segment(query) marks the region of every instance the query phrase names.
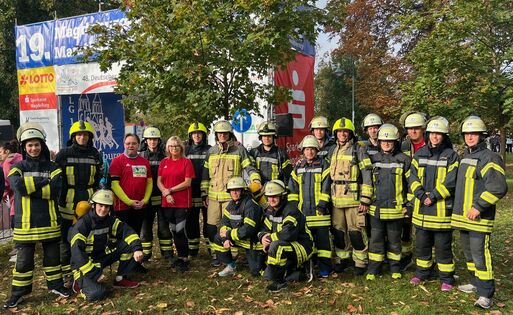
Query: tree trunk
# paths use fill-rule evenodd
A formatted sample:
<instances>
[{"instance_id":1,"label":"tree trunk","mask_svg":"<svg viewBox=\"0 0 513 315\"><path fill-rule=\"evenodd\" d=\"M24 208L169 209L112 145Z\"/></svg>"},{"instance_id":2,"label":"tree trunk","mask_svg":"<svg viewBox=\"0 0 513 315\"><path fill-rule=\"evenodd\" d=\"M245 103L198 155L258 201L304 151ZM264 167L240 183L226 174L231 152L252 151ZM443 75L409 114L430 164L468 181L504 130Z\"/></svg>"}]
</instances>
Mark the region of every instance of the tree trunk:
<instances>
[{"instance_id":1,"label":"tree trunk","mask_svg":"<svg viewBox=\"0 0 513 315\"><path fill-rule=\"evenodd\" d=\"M504 162L506 161L506 130L504 126L503 125L499 128L500 132L500 154Z\"/></svg>"}]
</instances>

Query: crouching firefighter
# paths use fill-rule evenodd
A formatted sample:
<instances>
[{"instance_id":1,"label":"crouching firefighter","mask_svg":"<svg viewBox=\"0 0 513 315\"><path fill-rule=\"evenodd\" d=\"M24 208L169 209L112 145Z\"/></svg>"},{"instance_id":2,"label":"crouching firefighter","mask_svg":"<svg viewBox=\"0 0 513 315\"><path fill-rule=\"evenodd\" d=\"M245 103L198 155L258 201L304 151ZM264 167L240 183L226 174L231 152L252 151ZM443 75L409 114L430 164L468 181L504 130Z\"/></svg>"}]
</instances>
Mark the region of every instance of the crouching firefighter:
<instances>
[{"instance_id":1,"label":"crouching firefighter","mask_svg":"<svg viewBox=\"0 0 513 315\"><path fill-rule=\"evenodd\" d=\"M243 178L237 176L229 179L227 185L227 189L232 199L224 210L220 225L220 231L216 236L213 246L219 258L226 266L218 275L222 277L234 275L236 269L234 260L229 250L233 247L240 247L246 249L246 254L251 274L254 276L259 276L264 262L263 247L258 241L257 234L259 232L262 218L262 208L252 199L252 195L246 190L246 184Z\"/></svg>"},{"instance_id":2,"label":"crouching firefighter","mask_svg":"<svg viewBox=\"0 0 513 315\"><path fill-rule=\"evenodd\" d=\"M111 208L114 203L112 191L102 189L94 193L90 200L92 209L82 216L72 228L68 236L71 246L71 262L73 270L74 281L73 290L82 293L88 302L99 300L105 297L107 293L105 282L106 278L102 269L119 261L119 265L113 287L124 288L133 288L139 286L138 282L128 280L126 277L137 264L143 260L142 244L136 232L125 223L111 214ZM109 248L108 244L111 237L116 239L116 248Z\"/></svg>"},{"instance_id":3,"label":"crouching firefighter","mask_svg":"<svg viewBox=\"0 0 513 315\"><path fill-rule=\"evenodd\" d=\"M264 274L266 279L273 281L267 288L271 292L279 292L287 287L287 280L291 279L298 280L306 279L306 277L292 277L299 272L304 273L303 265L310 260L313 253L313 238L306 224L306 218L301 211L297 208L296 203L287 201L287 191L284 183L279 180L271 180L266 185L264 189L264 193L267 199L268 207L264 214L264 219L261 232L257 233L264 250L268 254L267 261L267 267Z\"/></svg>"}]
</instances>

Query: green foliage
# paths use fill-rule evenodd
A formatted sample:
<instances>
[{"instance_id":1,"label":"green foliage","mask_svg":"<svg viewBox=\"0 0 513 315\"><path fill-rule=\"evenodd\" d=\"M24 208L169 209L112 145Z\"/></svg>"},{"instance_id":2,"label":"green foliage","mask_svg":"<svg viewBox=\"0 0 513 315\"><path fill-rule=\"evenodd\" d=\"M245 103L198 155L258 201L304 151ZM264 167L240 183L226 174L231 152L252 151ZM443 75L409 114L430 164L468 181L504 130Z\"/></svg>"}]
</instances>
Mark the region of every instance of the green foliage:
<instances>
[{"instance_id":1,"label":"green foliage","mask_svg":"<svg viewBox=\"0 0 513 315\"><path fill-rule=\"evenodd\" d=\"M153 0L133 1L127 14L131 24L129 28L118 26L112 28L98 27L92 30L101 34L98 45L88 53L99 52L98 61L104 69L116 62L124 62L118 81L117 91L127 96L124 102L126 108L131 114L136 112L144 114L158 113L167 118L167 122L175 128L184 129L187 121L198 120L208 124L216 118L226 117L237 108L254 109L258 107L255 99L259 98L275 104L289 97L285 90L273 87L269 71L278 68L293 59L295 54L290 45L289 38L298 39L303 34L309 41L314 41L318 32L317 23L322 22L323 13L312 6L313 1L303 0L284 1L272 0L267 1L255 0L222 1L216 0ZM307 10L296 10L300 6L308 8Z\"/></svg>"}]
</instances>

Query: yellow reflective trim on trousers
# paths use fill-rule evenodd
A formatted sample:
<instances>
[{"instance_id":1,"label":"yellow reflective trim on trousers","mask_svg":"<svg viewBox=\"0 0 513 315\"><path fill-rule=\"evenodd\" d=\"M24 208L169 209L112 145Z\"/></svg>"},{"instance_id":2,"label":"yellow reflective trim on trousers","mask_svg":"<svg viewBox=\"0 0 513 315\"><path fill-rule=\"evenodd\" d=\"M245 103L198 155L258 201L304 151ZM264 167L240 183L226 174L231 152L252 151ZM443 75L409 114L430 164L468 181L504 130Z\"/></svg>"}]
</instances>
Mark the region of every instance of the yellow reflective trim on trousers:
<instances>
[{"instance_id":1,"label":"yellow reflective trim on trousers","mask_svg":"<svg viewBox=\"0 0 513 315\"><path fill-rule=\"evenodd\" d=\"M129 236L125 238L125 242L129 245L134 241L139 239L138 235L134 234L133 234L129 235Z\"/></svg>"},{"instance_id":2,"label":"yellow reflective trim on trousers","mask_svg":"<svg viewBox=\"0 0 513 315\"><path fill-rule=\"evenodd\" d=\"M282 258L283 252L291 252L293 251L292 247L287 245L288 246L278 246L276 254L276 257L272 257L271 255L268 255L268 264L280 266L285 266L287 262L287 260L286 256Z\"/></svg>"},{"instance_id":3,"label":"yellow reflective trim on trousers","mask_svg":"<svg viewBox=\"0 0 513 315\"><path fill-rule=\"evenodd\" d=\"M220 201L227 201L231 200L229 193L225 192L217 192L211 191L209 190L208 194L208 198Z\"/></svg>"},{"instance_id":4,"label":"yellow reflective trim on trousers","mask_svg":"<svg viewBox=\"0 0 513 315\"><path fill-rule=\"evenodd\" d=\"M362 261L364 261L368 259L368 255L367 252L365 252L357 251L353 249L352 256Z\"/></svg>"},{"instance_id":5,"label":"yellow reflective trim on trousers","mask_svg":"<svg viewBox=\"0 0 513 315\"><path fill-rule=\"evenodd\" d=\"M127 261L131 259L133 255L132 253L123 253L122 255L121 253L120 261Z\"/></svg>"},{"instance_id":6,"label":"yellow reflective trim on trousers","mask_svg":"<svg viewBox=\"0 0 513 315\"><path fill-rule=\"evenodd\" d=\"M485 176L489 169L493 169L499 172L503 175L505 176L505 172L503 168L497 164L493 162L489 162L480 172L482 177L486 177Z\"/></svg>"},{"instance_id":7,"label":"yellow reflective trim on trousers","mask_svg":"<svg viewBox=\"0 0 513 315\"><path fill-rule=\"evenodd\" d=\"M51 275L46 275L45 273L45 277L47 281L51 281L58 280L62 278L62 273L57 273L59 274Z\"/></svg>"},{"instance_id":8,"label":"yellow reflective trim on trousers","mask_svg":"<svg viewBox=\"0 0 513 315\"><path fill-rule=\"evenodd\" d=\"M494 276L493 272L492 261L490 250L490 236L488 233L486 236L485 234L484 251L485 265L486 269L487 270L483 271L476 269L475 273L476 277L477 277L482 280L493 280Z\"/></svg>"},{"instance_id":9,"label":"yellow reflective trim on trousers","mask_svg":"<svg viewBox=\"0 0 513 315\"><path fill-rule=\"evenodd\" d=\"M469 166L466 171L465 176L465 186L464 195L463 210L463 214L466 218L468 210L471 209L473 201L474 185L474 181L473 177L475 172L475 167L473 166Z\"/></svg>"},{"instance_id":10,"label":"yellow reflective trim on trousers","mask_svg":"<svg viewBox=\"0 0 513 315\"><path fill-rule=\"evenodd\" d=\"M15 270L17 269L13 269L13 273L12 271L14 277L23 277L21 278L32 277L33 275L33 270L32 270L25 272L19 272Z\"/></svg>"},{"instance_id":11,"label":"yellow reflective trim on trousers","mask_svg":"<svg viewBox=\"0 0 513 315\"><path fill-rule=\"evenodd\" d=\"M225 248L222 246L218 245L214 243L211 244L211 249L216 251L219 252L220 252L224 253L229 251L231 249Z\"/></svg>"},{"instance_id":12,"label":"yellow reflective trim on trousers","mask_svg":"<svg viewBox=\"0 0 513 315\"><path fill-rule=\"evenodd\" d=\"M22 280L17 280L13 279L12 282L12 286L15 286L22 287L31 285L33 282L33 280L32 279L28 280L20 281Z\"/></svg>"},{"instance_id":13,"label":"yellow reflective trim on trousers","mask_svg":"<svg viewBox=\"0 0 513 315\"><path fill-rule=\"evenodd\" d=\"M499 198L487 191L485 191L480 195L480 199L481 198L490 204L494 205L498 202Z\"/></svg>"},{"instance_id":14,"label":"yellow reflective trim on trousers","mask_svg":"<svg viewBox=\"0 0 513 315\"><path fill-rule=\"evenodd\" d=\"M380 262L384 261L385 255L382 254L369 252L368 254L369 260L376 261L376 262ZM341 258L343 257L338 256Z\"/></svg>"},{"instance_id":15,"label":"yellow reflective trim on trousers","mask_svg":"<svg viewBox=\"0 0 513 315\"><path fill-rule=\"evenodd\" d=\"M327 258L331 258L332 254L332 252L327 250L317 250L317 255L318 257Z\"/></svg>"},{"instance_id":16,"label":"yellow reflective trim on trousers","mask_svg":"<svg viewBox=\"0 0 513 315\"><path fill-rule=\"evenodd\" d=\"M424 268L431 268L433 263L433 261L432 260L426 261L428 260L422 260L417 258L416 261L417 266Z\"/></svg>"},{"instance_id":17,"label":"yellow reflective trim on trousers","mask_svg":"<svg viewBox=\"0 0 513 315\"><path fill-rule=\"evenodd\" d=\"M396 254L388 251L387 254L387 258L391 260L398 261L401 259L401 254Z\"/></svg>"},{"instance_id":18,"label":"yellow reflective trim on trousers","mask_svg":"<svg viewBox=\"0 0 513 315\"><path fill-rule=\"evenodd\" d=\"M249 217L245 217L243 221L245 225L246 224L247 224L253 227L256 227L256 222L250 218Z\"/></svg>"},{"instance_id":19,"label":"yellow reflective trim on trousers","mask_svg":"<svg viewBox=\"0 0 513 315\"><path fill-rule=\"evenodd\" d=\"M439 271L449 273L451 273L455 271L455 267L454 263L449 264L445 264L439 263L437 261L437 264Z\"/></svg>"},{"instance_id":20,"label":"yellow reflective trim on trousers","mask_svg":"<svg viewBox=\"0 0 513 315\"><path fill-rule=\"evenodd\" d=\"M75 185L75 181L74 166L66 166L66 170L65 171L68 185Z\"/></svg>"},{"instance_id":21,"label":"yellow reflective trim on trousers","mask_svg":"<svg viewBox=\"0 0 513 315\"><path fill-rule=\"evenodd\" d=\"M46 266L48 267L43 266L43 271L45 272L60 271L61 269L61 265L56 265L58 266Z\"/></svg>"},{"instance_id":22,"label":"yellow reflective trim on trousers","mask_svg":"<svg viewBox=\"0 0 513 315\"><path fill-rule=\"evenodd\" d=\"M476 270L474 262L467 262L466 265L467 265L467 269L470 271L474 271L473 272Z\"/></svg>"},{"instance_id":23,"label":"yellow reflective trim on trousers","mask_svg":"<svg viewBox=\"0 0 513 315\"><path fill-rule=\"evenodd\" d=\"M22 204L22 230L26 230L30 229L31 205L31 201L30 197L26 196L22 196L21 198Z\"/></svg>"},{"instance_id":24,"label":"yellow reflective trim on trousers","mask_svg":"<svg viewBox=\"0 0 513 315\"><path fill-rule=\"evenodd\" d=\"M342 259L349 259L351 256L351 251L348 251L337 248L335 248L335 252L336 256Z\"/></svg>"},{"instance_id":25,"label":"yellow reflective trim on trousers","mask_svg":"<svg viewBox=\"0 0 513 315\"><path fill-rule=\"evenodd\" d=\"M91 259L87 263L80 267L79 266L79 271L83 272L82 273L82 274L86 274L91 271L94 267L94 266Z\"/></svg>"}]
</instances>

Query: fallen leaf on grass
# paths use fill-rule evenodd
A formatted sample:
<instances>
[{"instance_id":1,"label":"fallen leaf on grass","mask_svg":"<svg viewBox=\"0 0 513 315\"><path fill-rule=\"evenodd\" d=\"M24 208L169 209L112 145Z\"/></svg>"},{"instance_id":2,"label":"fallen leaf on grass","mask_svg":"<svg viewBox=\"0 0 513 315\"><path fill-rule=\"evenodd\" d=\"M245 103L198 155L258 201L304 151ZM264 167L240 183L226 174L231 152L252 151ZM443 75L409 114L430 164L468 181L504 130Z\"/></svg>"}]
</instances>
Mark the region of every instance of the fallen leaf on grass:
<instances>
[{"instance_id":1,"label":"fallen leaf on grass","mask_svg":"<svg viewBox=\"0 0 513 315\"><path fill-rule=\"evenodd\" d=\"M342 294L344 293L340 290L335 290L335 294Z\"/></svg>"},{"instance_id":2,"label":"fallen leaf on grass","mask_svg":"<svg viewBox=\"0 0 513 315\"><path fill-rule=\"evenodd\" d=\"M235 315L242 315L245 313L242 311L238 311L233 314Z\"/></svg>"},{"instance_id":3,"label":"fallen leaf on grass","mask_svg":"<svg viewBox=\"0 0 513 315\"><path fill-rule=\"evenodd\" d=\"M358 308L354 306L351 304L350 303L347 307L348 312L350 313L354 313L358 312Z\"/></svg>"},{"instance_id":4,"label":"fallen leaf on grass","mask_svg":"<svg viewBox=\"0 0 513 315\"><path fill-rule=\"evenodd\" d=\"M419 284L419 288L420 288L427 293L430 294L430 292L424 287L426 286L420 285Z\"/></svg>"},{"instance_id":5,"label":"fallen leaf on grass","mask_svg":"<svg viewBox=\"0 0 513 315\"><path fill-rule=\"evenodd\" d=\"M167 308L168 304L166 303L160 302L162 303L159 303L155 306L158 306L156 307L162 309Z\"/></svg>"},{"instance_id":6,"label":"fallen leaf on grass","mask_svg":"<svg viewBox=\"0 0 513 315\"><path fill-rule=\"evenodd\" d=\"M327 303L331 304L329 305L335 305L336 303L336 299L335 298L333 299Z\"/></svg>"},{"instance_id":7,"label":"fallen leaf on grass","mask_svg":"<svg viewBox=\"0 0 513 315\"><path fill-rule=\"evenodd\" d=\"M185 306L187 307L185 308L192 308L196 305L195 304L194 302L189 300L190 301L187 301Z\"/></svg>"},{"instance_id":8,"label":"fallen leaf on grass","mask_svg":"<svg viewBox=\"0 0 513 315\"><path fill-rule=\"evenodd\" d=\"M399 313L394 311L389 314L391 315L399 315Z\"/></svg>"},{"instance_id":9,"label":"fallen leaf on grass","mask_svg":"<svg viewBox=\"0 0 513 315\"><path fill-rule=\"evenodd\" d=\"M504 308L506 305L505 304L501 302L499 302L495 303L496 306L500 308Z\"/></svg>"},{"instance_id":10,"label":"fallen leaf on grass","mask_svg":"<svg viewBox=\"0 0 513 315\"><path fill-rule=\"evenodd\" d=\"M502 313L500 311L496 310L492 311L490 311L490 315L501 315Z\"/></svg>"},{"instance_id":11,"label":"fallen leaf on grass","mask_svg":"<svg viewBox=\"0 0 513 315\"><path fill-rule=\"evenodd\" d=\"M244 299L245 302L249 303L253 302L254 299L248 296L245 296Z\"/></svg>"},{"instance_id":12,"label":"fallen leaf on grass","mask_svg":"<svg viewBox=\"0 0 513 315\"><path fill-rule=\"evenodd\" d=\"M216 314L221 314L225 312L231 311L231 309L229 308L221 308L216 310Z\"/></svg>"},{"instance_id":13,"label":"fallen leaf on grass","mask_svg":"<svg viewBox=\"0 0 513 315\"><path fill-rule=\"evenodd\" d=\"M285 300L280 303L283 303L281 304L292 305L292 301L286 300Z\"/></svg>"}]
</instances>

